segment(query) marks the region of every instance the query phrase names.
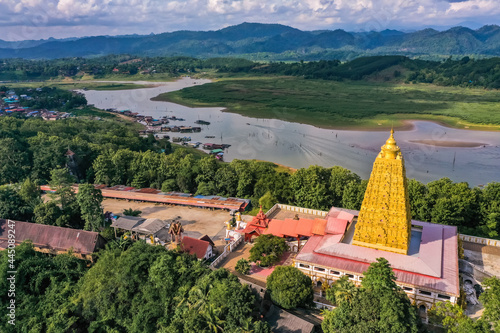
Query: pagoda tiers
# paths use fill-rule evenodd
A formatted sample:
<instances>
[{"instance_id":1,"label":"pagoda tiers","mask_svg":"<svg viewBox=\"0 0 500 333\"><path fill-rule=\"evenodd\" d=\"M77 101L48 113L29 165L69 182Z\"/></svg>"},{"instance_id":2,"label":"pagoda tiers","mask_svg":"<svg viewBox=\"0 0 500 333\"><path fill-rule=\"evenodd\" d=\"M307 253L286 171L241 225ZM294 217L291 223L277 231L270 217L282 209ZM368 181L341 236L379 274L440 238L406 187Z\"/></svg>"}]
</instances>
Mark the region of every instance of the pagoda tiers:
<instances>
[{"instance_id":1,"label":"pagoda tiers","mask_svg":"<svg viewBox=\"0 0 500 333\"><path fill-rule=\"evenodd\" d=\"M397 145L393 135L395 131L391 130L390 137L382 147L381 151L375 160L358 219L353 241L354 245L362 246L407 255L411 237L411 221L409 200L404 162L400 149Z\"/></svg>"},{"instance_id":2,"label":"pagoda tiers","mask_svg":"<svg viewBox=\"0 0 500 333\"><path fill-rule=\"evenodd\" d=\"M260 206L260 210L258 214L252 219L242 231L238 231L245 234L245 241L250 243L252 236L259 236L263 234L268 227L271 220L267 218L266 214L262 211L262 206Z\"/></svg>"}]
</instances>

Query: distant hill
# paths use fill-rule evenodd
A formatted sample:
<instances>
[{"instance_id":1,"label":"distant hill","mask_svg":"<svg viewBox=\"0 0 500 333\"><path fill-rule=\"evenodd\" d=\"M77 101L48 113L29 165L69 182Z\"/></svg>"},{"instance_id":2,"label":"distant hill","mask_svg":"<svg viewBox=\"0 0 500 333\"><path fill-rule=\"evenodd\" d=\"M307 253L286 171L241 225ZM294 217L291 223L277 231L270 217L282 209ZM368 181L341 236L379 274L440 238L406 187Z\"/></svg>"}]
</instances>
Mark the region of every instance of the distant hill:
<instances>
[{"instance_id":1,"label":"distant hill","mask_svg":"<svg viewBox=\"0 0 500 333\"><path fill-rule=\"evenodd\" d=\"M307 60L332 59L349 60L360 56L379 55L403 55L412 57L483 56L487 57L500 56L500 27L496 25L488 25L475 30L462 27L455 27L445 31L426 29L409 33L393 30L386 30L378 32L348 32L341 30L302 31L288 26L276 24L243 23L215 31L180 31L151 35L102 36L56 40L52 39L35 41L7 42L0 40L0 58L8 58L49 59L65 57L87 57L114 54L128 54L146 56L172 56L181 55L205 58L209 57L232 56L243 57L254 60Z\"/></svg>"}]
</instances>

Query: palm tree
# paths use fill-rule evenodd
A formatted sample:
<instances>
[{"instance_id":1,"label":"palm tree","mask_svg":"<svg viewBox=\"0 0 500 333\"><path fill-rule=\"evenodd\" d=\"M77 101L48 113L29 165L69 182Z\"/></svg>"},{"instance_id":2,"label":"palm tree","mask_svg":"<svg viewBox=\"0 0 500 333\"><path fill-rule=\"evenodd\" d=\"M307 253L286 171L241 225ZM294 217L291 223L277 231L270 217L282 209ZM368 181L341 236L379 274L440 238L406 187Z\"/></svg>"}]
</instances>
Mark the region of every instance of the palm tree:
<instances>
[{"instance_id":1,"label":"palm tree","mask_svg":"<svg viewBox=\"0 0 500 333\"><path fill-rule=\"evenodd\" d=\"M221 312L221 308L216 308L211 304L209 304L204 311L200 312L203 316L210 331L214 333L223 332L224 330L222 326L220 325L224 324L224 321L220 317Z\"/></svg>"},{"instance_id":2,"label":"palm tree","mask_svg":"<svg viewBox=\"0 0 500 333\"><path fill-rule=\"evenodd\" d=\"M246 317L248 318L245 318L240 321L240 325L241 333L253 333L254 331L253 326L253 322L251 317Z\"/></svg>"}]
</instances>

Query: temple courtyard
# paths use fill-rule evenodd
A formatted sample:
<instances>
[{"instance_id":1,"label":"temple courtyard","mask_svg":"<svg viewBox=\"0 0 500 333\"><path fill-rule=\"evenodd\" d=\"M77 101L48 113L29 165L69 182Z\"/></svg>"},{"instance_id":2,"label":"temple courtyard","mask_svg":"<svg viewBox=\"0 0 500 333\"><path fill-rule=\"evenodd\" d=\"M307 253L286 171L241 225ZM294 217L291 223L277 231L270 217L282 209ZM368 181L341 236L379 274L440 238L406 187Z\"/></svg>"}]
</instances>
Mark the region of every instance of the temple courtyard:
<instances>
[{"instance_id":1,"label":"temple courtyard","mask_svg":"<svg viewBox=\"0 0 500 333\"><path fill-rule=\"evenodd\" d=\"M142 212L140 216L144 218L156 218L164 220L174 219L180 216L180 220L184 230L183 235L195 238L199 238L200 236L207 235L213 240L218 250L222 251L225 244L224 240L226 227L224 223L231 218L229 211L216 209L214 210L192 207L169 205L146 202L141 202L113 199L104 199L102 203L104 213L108 211L116 215L122 214L125 209L139 210ZM242 215L243 221L249 221L253 217Z\"/></svg>"}]
</instances>

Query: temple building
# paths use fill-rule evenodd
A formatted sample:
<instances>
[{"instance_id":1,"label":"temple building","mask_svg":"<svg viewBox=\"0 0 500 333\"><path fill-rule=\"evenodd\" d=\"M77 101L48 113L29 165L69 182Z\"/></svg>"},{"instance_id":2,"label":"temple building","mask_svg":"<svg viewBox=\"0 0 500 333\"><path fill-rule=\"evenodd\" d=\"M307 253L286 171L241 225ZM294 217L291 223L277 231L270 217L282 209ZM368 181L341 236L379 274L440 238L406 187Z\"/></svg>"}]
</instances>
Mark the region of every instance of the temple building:
<instances>
[{"instance_id":1,"label":"temple building","mask_svg":"<svg viewBox=\"0 0 500 333\"><path fill-rule=\"evenodd\" d=\"M419 308L421 315L425 318L426 311L437 301L449 301L455 304L460 294L458 259L458 236L456 227L411 220L408 191L403 157L392 132L375 160L360 212L332 207L325 217L326 223L324 234L316 234L311 236L295 258L294 265L310 277L318 286L324 283L330 284L345 275L358 286L361 282L365 270L380 257L384 257L389 261L397 279L396 282Z\"/></svg>"},{"instance_id":2,"label":"temple building","mask_svg":"<svg viewBox=\"0 0 500 333\"><path fill-rule=\"evenodd\" d=\"M242 229L236 231L245 234L245 241L251 241L252 237L267 233L286 238L293 252L297 252L293 265L312 278L318 287L325 283L330 284L346 274L357 286L361 283L364 273L377 258L384 257L389 261L397 279L396 282L419 308L421 314L424 318L428 309L437 301L449 301L455 304L460 294L458 256L458 236L456 227L411 220L408 190L403 156L391 130L390 136L376 158L360 211L332 207L328 212L277 204L265 214L262 210L247 224L241 223Z\"/></svg>"}]
</instances>

